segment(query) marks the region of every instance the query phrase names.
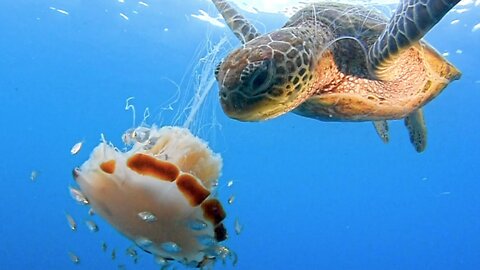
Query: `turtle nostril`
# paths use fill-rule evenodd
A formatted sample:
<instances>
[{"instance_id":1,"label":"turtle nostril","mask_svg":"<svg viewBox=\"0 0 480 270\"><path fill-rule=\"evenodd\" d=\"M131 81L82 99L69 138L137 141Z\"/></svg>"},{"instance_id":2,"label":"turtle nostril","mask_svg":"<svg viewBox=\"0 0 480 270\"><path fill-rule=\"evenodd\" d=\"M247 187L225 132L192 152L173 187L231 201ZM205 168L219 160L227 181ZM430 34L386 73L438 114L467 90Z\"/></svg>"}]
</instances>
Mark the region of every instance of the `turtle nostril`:
<instances>
[{"instance_id":1,"label":"turtle nostril","mask_svg":"<svg viewBox=\"0 0 480 270\"><path fill-rule=\"evenodd\" d=\"M220 93L220 97L223 99L227 99L227 93L226 92L221 90Z\"/></svg>"}]
</instances>

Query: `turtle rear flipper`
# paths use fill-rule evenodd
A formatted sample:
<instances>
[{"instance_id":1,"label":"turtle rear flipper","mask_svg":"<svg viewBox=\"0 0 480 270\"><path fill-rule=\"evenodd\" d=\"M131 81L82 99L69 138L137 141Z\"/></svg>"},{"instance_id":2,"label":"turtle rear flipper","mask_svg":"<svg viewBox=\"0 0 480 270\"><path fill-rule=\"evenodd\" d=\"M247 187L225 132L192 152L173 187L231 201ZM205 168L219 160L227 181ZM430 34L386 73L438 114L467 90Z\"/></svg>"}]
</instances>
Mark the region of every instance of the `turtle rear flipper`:
<instances>
[{"instance_id":1,"label":"turtle rear flipper","mask_svg":"<svg viewBox=\"0 0 480 270\"><path fill-rule=\"evenodd\" d=\"M379 121L374 121L372 122L377 133L380 138L384 143L388 143L389 141L389 128L388 124L386 120L377 120Z\"/></svg>"},{"instance_id":2,"label":"turtle rear flipper","mask_svg":"<svg viewBox=\"0 0 480 270\"><path fill-rule=\"evenodd\" d=\"M260 35L256 28L250 23L249 23L247 19L235 10L227 1L223 0L212 0L217 9L220 13L229 27L238 39L244 44L249 41Z\"/></svg>"},{"instance_id":3,"label":"turtle rear flipper","mask_svg":"<svg viewBox=\"0 0 480 270\"><path fill-rule=\"evenodd\" d=\"M422 38L431 28L437 24L444 15L461 0L401 0L396 10L384 31L370 49L368 55L369 65L374 74L380 79L382 79L382 71L389 68L395 61L396 57L403 51L413 45Z\"/></svg>"},{"instance_id":4,"label":"turtle rear flipper","mask_svg":"<svg viewBox=\"0 0 480 270\"><path fill-rule=\"evenodd\" d=\"M415 149L419 153L424 151L426 147L427 141L427 129L426 127L422 109L416 110L409 115L405 119L405 124L409 132L410 140Z\"/></svg>"}]
</instances>

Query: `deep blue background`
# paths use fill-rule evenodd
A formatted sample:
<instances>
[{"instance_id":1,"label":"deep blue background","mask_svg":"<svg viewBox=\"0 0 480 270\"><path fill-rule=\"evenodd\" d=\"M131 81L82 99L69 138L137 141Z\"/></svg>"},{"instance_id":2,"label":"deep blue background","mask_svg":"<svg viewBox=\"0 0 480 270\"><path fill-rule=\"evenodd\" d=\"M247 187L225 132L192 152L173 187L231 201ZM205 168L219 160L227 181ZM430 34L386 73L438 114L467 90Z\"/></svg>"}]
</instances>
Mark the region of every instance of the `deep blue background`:
<instances>
[{"instance_id":1,"label":"deep blue background","mask_svg":"<svg viewBox=\"0 0 480 270\"><path fill-rule=\"evenodd\" d=\"M418 154L412 149L401 121L391 122L391 142L387 145L382 144L369 123L325 123L289 114L263 123L242 123L225 118L216 100L216 88L206 106L211 110L200 117L203 125L218 124L213 129L199 133L224 157L223 184L219 191L223 200L232 195L236 196L235 204L227 206L231 239L226 243L240 255L237 269L480 269L480 120L480 71L480 31L471 32L471 28L480 20L480 7L470 6L471 10L463 14L450 13L426 38L441 52L450 51L448 58L464 72L462 80L455 82L425 108L429 139L426 153ZM117 269L117 264L126 264L129 269L157 269L149 255L141 254L140 264L134 267L124 251L130 244L96 217L101 232L91 234L83 224L88 209L76 205L70 198L67 187L72 184L71 169L85 161L103 133L116 144L120 144L120 134L132 124L131 112L124 112L125 99L133 95L139 119L145 107L150 107L153 115L149 123L172 124L175 113L163 110L177 90L170 80L181 85L181 100L187 100L194 94L187 84L192 76L191 66L206 52L202 50L208 32L214 43L226 32L230 40L229 50L239 45L227 29L214 27L189 15L201 8L217 15L208 0L146 0L149 8L128 0L122 4L114 0L20 0L0 2L0 117L2 151L0 161L0 269ZM283 15L247 14L249 18L263 22L268 31L277 28L287 19ZM114 261L99 248L102 241L117 249L118 258ZM72 214L79 222L79 231L71 232L66 222L65 212ZM72 145L83 138L86 144L78 156L71 156L69 152ZM237 216L245 229L239 237L234 234L232 223ZM68 257L69 250L81 257L81 265L73 265ZM40 173L35 183L29 179L32 169ZM181 101L174 105L175 112L183 112ZM68 16L48 8L67 9ZM226 180L234 179L233 188L225 187ZM120 11L131 18L127 21L119 16ZM456 26L449 23L454 19L462 20Z\"/></svg>"}]
</instances>

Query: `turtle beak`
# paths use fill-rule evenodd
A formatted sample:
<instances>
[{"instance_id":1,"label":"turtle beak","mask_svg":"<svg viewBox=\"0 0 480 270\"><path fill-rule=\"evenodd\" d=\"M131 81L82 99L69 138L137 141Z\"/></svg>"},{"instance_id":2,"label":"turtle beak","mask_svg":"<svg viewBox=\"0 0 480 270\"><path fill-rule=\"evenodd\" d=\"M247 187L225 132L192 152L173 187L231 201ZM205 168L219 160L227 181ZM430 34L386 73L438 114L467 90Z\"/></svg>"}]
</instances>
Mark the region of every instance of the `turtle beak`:
<instances>
[{"instance_id":1,"label":"turtle beak","mask_svg":"<svg viewBox=\"0 0 480 270\"><path fill-rule=\"evenodd\" d=\"M249 122L264 121L281 115L291 110L279 105L278 101L269 98L265 96L247 97L243 95L241 91L232 91L232 92L220 94L220 103L225 114L229 117L240 121Z\"/></svg>"},{"instance_id":2,"label":"turtle beak","mask_svg":"<svg viewBox=\"0 0 480 270\"><path fill-rule=\"evenodd\" d=\"M252 97L247 98L239 91L224 91L220 90L220 102L223 110L226 115L231 118L241 121L260 121L265 119L258 113L255 112L259 110L258 105L263 98L257 97L258 98Z\"/></svg>"}]
</instances>

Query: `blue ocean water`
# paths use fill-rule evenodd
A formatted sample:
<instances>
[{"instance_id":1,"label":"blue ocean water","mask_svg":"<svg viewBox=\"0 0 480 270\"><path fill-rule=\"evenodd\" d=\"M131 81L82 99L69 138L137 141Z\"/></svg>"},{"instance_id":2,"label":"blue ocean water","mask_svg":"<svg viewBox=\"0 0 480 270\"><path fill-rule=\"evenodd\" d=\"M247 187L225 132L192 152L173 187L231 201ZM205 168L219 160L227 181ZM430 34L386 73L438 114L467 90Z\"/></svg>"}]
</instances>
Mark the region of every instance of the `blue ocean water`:
<instances>
[{"instance_id":1,"label":"blue ocean water","mask_svg":"<svg viewBox=\"0 0 480 270\"><path fill-rule=\"evenodd\" d=\"M289 114L262 123L243 123L225 117L217 101L216 87L205 105L208 110L199 120L206 128L197 131L225 161L219 193L222 200L235 195L234 203L226 206L230 236L227 245L239 255L237 266L217 264L221 269L480 269L480 145L479 141L480 59L480 31L472 31L472 27L480 22L480 7L470 2L465 13L451 12L426 37L441 52L450 52L448 57L463 73L462 79L453 83L425 108L429 136L427 150L419 155L412 149L402 121L391 122L391 142L386 145L379 140L370 123L326 123ZM68 186L73 184L71 170L85 161L103 133L116 144L121 145L121 134L132 125L132 111L125 111L125 100L133 95L139 123L145 107L150 107L150 124L172 124L183 103L175 102L173 111L166 110L170 99L179 93L182 101L194 95L188 83L195 75L191 68L206 52L205 41L217 42L225 33L229 38L228 51L240 45L229 31L192 17L201 8L214 17L218 14L208 0L145 0L146 6L137 1L21 0L0 2L0 97L2 101L0 124L4 127L0 137L3 143L0 167L0 238L0 269L117 269L120 264L130 269L158 269L150 255L142 252L137 265L124 253L129 243L97 216L100 232L92 233L83 224L88 209L77 205L69 196ZM267 32L279 27L287 20L283 14L244 14L255 22L262 22ZM70 213L79 223L79 231L71 232L64 214ZM70 155L70 148L81 139L85 142L80 154ZM245 227L239 237L232 231L235 218ZM70 261L68 252L74 252L82 260L77 266ZM108 244L108 252L101 251L102 240ZM31 171L39 172L34 182L30 179ZM117 257L111 260L112 247L116 249ZM225 183L233 179L234 185L228 189Z\"/></svg>"}]
</instances>

